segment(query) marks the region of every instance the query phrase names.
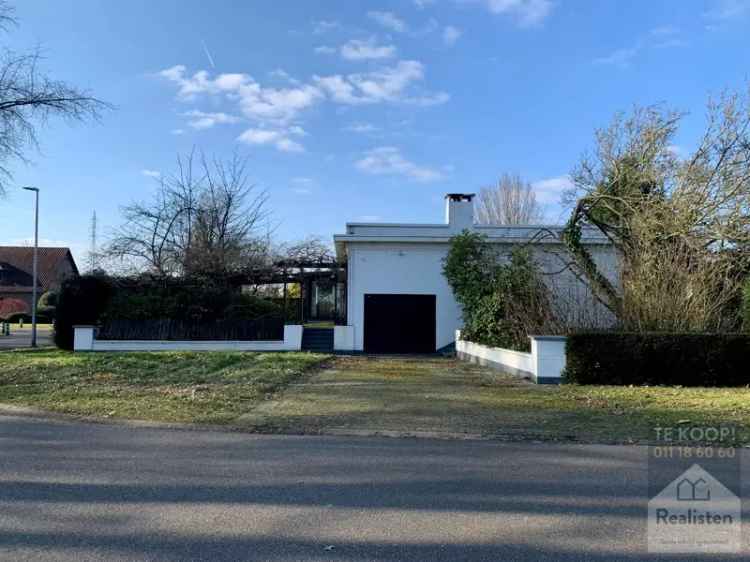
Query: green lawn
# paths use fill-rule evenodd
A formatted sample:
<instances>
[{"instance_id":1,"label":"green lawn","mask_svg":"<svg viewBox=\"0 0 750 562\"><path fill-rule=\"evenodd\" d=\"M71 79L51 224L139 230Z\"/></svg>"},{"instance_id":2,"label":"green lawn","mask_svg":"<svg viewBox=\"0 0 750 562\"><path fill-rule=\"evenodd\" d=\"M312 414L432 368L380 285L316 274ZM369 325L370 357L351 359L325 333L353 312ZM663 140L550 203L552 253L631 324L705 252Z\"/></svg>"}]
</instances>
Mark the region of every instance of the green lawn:
<instances>
[{"instance_id":1,"label":"green lawn","mask_svg":"<svg viewBox=\"0 0 750 562\"><path fill-rule=\"evenodd\" d=\"M750 388L727 389L535 385L479 366L447 358L339 357L301 353L162 352L158 353L73 353L53 350L0 352L0 403L33 406L52 411L105 417L166 421L227 424L253 431L303 433L385 433L397 435L480 436L495 438L609 443L654 442L656 427L733 425L738 429L735 444L750 444Z\"/></svg>"},{"instance_id":2,"label":"green lawn","mask_svg":"<svg viewBox=\"0 0 750 562\"><path fill-rule=\"evenodd\" d=\"M473 435L506 439L559 440L601 443L654 442L656 427L733 425L737 431L735 444L750 443L750 390L743 388L726 389L552 385L536 385L488 369L451 359L424 359L344 357L334 359L329 368L318 372L304 384L291 388L273 403L263 404L242 418L243 423L258 430L304 432L347 431Z\"/></svg>"},{"instance_id":3,"label":"green lawn","mask_svg":"<svg viewBox=\"0 0 750 562\"><path fill-rule=\"evenodd\" d=\"M23 351L0 352L0 403L34 406L52 411L84 415L165 421L225 424L231 422L326 360L327 356L303 353L177 352L137 353L75 353L55 350Z\"/></svg>"}]
</instances>

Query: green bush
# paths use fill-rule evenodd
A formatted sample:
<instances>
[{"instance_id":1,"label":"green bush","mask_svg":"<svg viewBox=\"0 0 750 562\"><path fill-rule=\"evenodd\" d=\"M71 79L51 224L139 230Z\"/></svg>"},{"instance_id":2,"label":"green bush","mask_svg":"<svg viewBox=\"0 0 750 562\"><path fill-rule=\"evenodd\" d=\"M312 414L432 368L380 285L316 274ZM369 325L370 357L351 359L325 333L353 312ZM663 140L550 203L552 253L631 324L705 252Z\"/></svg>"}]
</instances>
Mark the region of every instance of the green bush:
<instances>
[{"instance_id":1,"label":"green bush","mask_svg":"<svg viewBox=\"0 0 750 562\"><path fill-rule=\"evenodd\" d=\"M55 326L55 343L63 349L73 349L73 324L93 324L97 325L116 320L167 320L211 323L220 320L252 320L261 316L282 312L282 307L270 300L243 294L224 281L210 278L160 278L147 276L133 277L110 277L103 275L88 275L65 281L58 298L57 315Z\"/></svg>"},{"instance_id":2,"label":"green bush","mask_svg":"<svg viewBox=\"0 0 750 562\"><path fill-rule=\"evenodd\" d=\"M108 277L99 275L88 275L66 280L61 287L56 309L56 316L54 324L54 341L59 348L73 350L73 325L92 325L98 322L110 300L114 291L113 283Z\"/></svg>"},{"instance_id":3,"label":"green bush","mask_svg":"<svg viewBox=\"0 0 750 562\"><path fill-rule=\"evenodd\" d=\"M566 382L583 384L626 385L667 385L712 387L733 386L744 386L750 384L750 369L747 364L750 357L750 336L741 334L607 333L579 333L568 336L566 346L567 361L564 377Z\"/></svg>"},{"instance_id":4,"label":"green bush","mask_svg":"<svg viewBox=\"0 0 750 562\"><path fill-rule=\"evenodd\" d=\"M54 320L58 297L57 293L54 291L46 291L40 298L37 305L37 315L45 318Z\"/></svg>"},{"instance_id":5,"label":"green bush","mask_svg":"<svg viewBox=\"0 0 750 562\"><path fill-rule=\"evenodd\" d=\"M528 335L532 331L539 333L550 332L542 328L551 309L549 295L528 249L518 247L507 256L499 256L494 248L483 236L467 231L452 238L450 248L443 265L443 272L462 310L463 320L462 336L470 341L490 346L528 351L530 346Z\"/></svg>"}]
</instances>

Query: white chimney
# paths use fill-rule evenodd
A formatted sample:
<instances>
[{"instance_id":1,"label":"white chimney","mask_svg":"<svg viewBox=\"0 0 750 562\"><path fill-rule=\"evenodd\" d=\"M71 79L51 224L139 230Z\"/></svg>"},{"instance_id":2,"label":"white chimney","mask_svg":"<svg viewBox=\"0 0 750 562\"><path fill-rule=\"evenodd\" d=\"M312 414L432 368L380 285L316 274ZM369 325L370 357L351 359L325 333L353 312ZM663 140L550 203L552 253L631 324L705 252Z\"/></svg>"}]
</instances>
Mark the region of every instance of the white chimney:
<instances>
[{"instance_id":1,"label":"white chimney","mask_svg":"<svg viewBox=\"0 0 750 562\"><path fill-rule=\"evenodd\" d=\"M473 194L448 194L445 196L446 202L446 222L452 231L459 232L465 229L472 229L474 216Z\"/></svg>"}]
</instances>

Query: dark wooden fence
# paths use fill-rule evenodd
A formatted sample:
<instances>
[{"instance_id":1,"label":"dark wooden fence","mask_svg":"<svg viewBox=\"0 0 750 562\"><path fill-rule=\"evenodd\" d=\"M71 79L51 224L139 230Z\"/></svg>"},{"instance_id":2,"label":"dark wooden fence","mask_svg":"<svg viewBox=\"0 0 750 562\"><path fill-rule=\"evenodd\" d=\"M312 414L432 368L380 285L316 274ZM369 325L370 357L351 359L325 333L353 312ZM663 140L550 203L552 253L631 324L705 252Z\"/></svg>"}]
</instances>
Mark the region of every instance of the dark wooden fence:
<instances>
[{"instance_id":1,"label":"dark wooden fence","mask_svg":"<svg viewBox=\"0 0 750 562\"><path fill-rule=\"evenodd\" d=\"M97 340L127 340L208 341L272 341L284 339L284 318L280 315L270 315L251 320L220 320L209 322L162 319L152 320L111 320L104 323L97 334Z\"/></svg>"}]
</instances>

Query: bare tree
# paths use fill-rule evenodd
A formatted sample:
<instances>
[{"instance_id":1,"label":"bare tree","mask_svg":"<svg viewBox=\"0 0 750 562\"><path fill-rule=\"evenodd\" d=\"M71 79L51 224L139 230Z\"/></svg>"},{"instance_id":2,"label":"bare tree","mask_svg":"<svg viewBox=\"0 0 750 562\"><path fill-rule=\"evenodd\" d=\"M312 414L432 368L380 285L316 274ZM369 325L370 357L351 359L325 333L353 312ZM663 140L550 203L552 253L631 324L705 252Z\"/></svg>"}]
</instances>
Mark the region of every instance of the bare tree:
<instances>
[{"instance_id":1,"label":"bare tree","mask_svg":"<svg viewBox=\"0 0 750 562\"><path fill-rule=\"evenodd\" d=\"M733 304L739 297L741 285L750 268L750 104L747 96L729 94L708 105L708 122L695 152L682 159L676 155L673 140L683 115L660 107L638 108L629 116L618 115L608 128L597 131L596 152L583 158L573 175L576 190L571 194L575 204L563 237L573 257L573 267L588 280L599 298L621 321L626 328L640 330L718 331L738 326ZM582 228L586 226L593 227L605 234L619 252L622 264L621 284L618 288L601 274L581 241Z\"/></svg>"},{"instance_id":2,"label":"bare tree","mask_svg":"<svg viewBox=\"0 0 750 562\"><path fill-rule=\"evenodd\" d=\"M6 163L14 159L27 161L26 152L28 148L38 148L37 127L45 123L49 117L58 116L73 121L97 119L101 110L110 106L85 92L62 81L52 79L39 69L40 53L38 49L28 53L18 53L4 47L0 53L0 196L4 195L7 183L12 177ZM0 31L5 31L16 24L14 10L7 2L0 0Z\"/></svg>"},{"instance_id":3,"label":"bare tree","mask_svg":"<svg viewBox=\"0 0 750 562\"><path fill-rule=\"evenodd\" d=\"M537 201L535 193L531 184L522 179L518 174L502 174L496 186L482 188L475 202L476 213L479 224L504 225L535 224L542 220L542 210Z\"/></svg>"},{"instance_id":4,"label":"bare tree","mask_svg":"<svg viewBox=\"0 0 750 562\"><path fill-rule=\"evenodd\" d=\"M269 214L267 207L268 194L249 183L246 172L246 161L236 155L228 161L208 160L202 155L197 165L194 152L185 157L177 157L177 173L161 177L153 200L145 203L137 202L123 207L124 224L115 232L106 252L111 256L133 261L137 267L159 275L227 274L233 271L250 268L258 262L267 260L269 243L267 229Z\"/></svg>"}]
</instances>

